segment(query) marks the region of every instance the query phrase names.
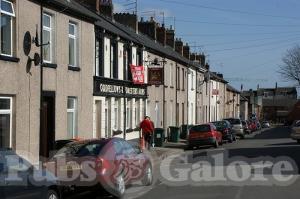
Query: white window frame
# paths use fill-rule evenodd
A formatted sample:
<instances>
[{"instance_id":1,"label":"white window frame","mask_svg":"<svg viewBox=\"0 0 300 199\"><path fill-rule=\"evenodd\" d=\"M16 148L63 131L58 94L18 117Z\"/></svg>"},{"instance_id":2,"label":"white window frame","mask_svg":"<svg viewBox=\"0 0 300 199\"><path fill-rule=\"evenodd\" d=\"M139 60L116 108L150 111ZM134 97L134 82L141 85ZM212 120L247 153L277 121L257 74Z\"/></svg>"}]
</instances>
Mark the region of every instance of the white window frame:
<instances>
[{"instance_id":1,"label":"white window frame","mask_svg":"<svg viewBox=\"0 0 300 199\"><path fill-rule=\"evenodd\" d=\"M121 99L115 99L114 111L115 117L114 126L114 130L118 130L119 128L119 100Z\"/></svg>"},{"instance_id":2,"label":"white window frame","mask_svg":"<svg viewBox=\"0 0 300 199\"><path fill-rule=\"evenodd\" d=\"M14 17L15 19L15 13L13 3L7 0L0 0L0 28L1 26L1 14L4 14L9 16L12 17L11 20L11 53L9 54L2 53L0 50L1 55L12 57L13 55L14 50L13 46L14 32L13 34L14 30L13 27L13 23L12 21ZM1 3L4 2L5 2L10 4L12 8L12 13L11 13L1 10ZM1 35L1 31L0 33Z\"/></svg>"},{"instance_id":3,"label":"white window frame","mask_svg":"<svg viewBox=\"0 0 300 199\"><path fill-rule=\"evenodd\" d=\"M0 100L3 99L9 99L10 101L10 109L1 110L0 108L0 115L9 114L10 116L10 130L9 137L10 135L9 140L10 146L9 146L11 149L12 145L12 129L13 131L12 126L13 112L12 108L13 110L13 98L11 97L4 97L0 96Z\"/></svg>"},{"instance_id":4,"label":"white window frame","mask_svg":"<svg viewBox=\"0 0 300 199\"><path fill-rule=\"evenodd\" d=\"M73 113L73 133L72 138L76 138L76 134L78 137L77 126L77 98L75 97L68 97L67 100L69 101L70 99L74 100L74 107L72 108L68 108L67 106L67 116L68 114L69 113Z\"/></svg>"},{"instance_id":5,"label":"white window frame","mask_svg":"<svg viewBox=\"0 0 300 199\"><path fill-rule=\"evenodd\" d=\"M68 27L69 29L69 26L73 26L74 28L74 35L70 34L69 30L68 33L68 37L69 39L73 39L74 41L74 65L71 65L69 62L69 66L74 67L78 67L77 52L77 48L78 50L77 45L78 34L77 31L78 27L76 26L79 26L75 23L71 22L69 22ZM69 50L70 52L70 49Z\"/></svg>"},{"instance_id":6,"label":"white window frame","mask_svg":"<svg viewBox=\"0 0 300 199\"><path fill-rule=\"evenodd\" d=\"M45 56L43 56L43 62L48 63L52 63L53 61L53 47L52 43L53 39L53 34L52 36L53 32L53 24L52 19L53 21L53 17L52 15L45 12L43 12L43 16L45 16L49 17L50 21L50 27L48 27L43 24L43 31L47 31L50 32L49 49L50 47L49 51L50 49L50 60L45 60Z\"/></svg>"}]
</instances>

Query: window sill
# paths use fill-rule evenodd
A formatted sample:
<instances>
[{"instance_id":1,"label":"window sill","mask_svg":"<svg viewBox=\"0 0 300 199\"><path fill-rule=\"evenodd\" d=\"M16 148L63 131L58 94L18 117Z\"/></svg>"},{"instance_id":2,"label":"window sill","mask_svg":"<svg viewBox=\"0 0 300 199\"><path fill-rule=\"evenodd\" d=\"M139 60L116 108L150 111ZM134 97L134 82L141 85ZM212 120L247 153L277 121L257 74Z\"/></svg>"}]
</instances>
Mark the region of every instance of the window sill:
<instances>
[{"instance_id":1,"label":"window sill","mask_svg":"<svg viewBox=\"0 0 300 199\"><path fill-rule=\"evenodd\" d=\"M68 70L75 71L79 72L81 70L80 67L78 67L68 66Z\"/></svg>"},{"instance_id":2,"label":"window sill","mask_svg":"<svg viewBox=\"0 0 300 199\"><path fill-rule=\"evenodd\" d=\"M174 89L174 86L170 86L171 89Z\"/></svg>"},{"instance_id":3,"label":"window sill","mask_svg":"<svg viewBox=\"0 0 300 199\"><path fill-rule=\"evenodd\" d=\"M49 63L43 63L42 65L43 67L56 69L57 68L57 64Z\"/></svg>"},{"instance_id":4,"label":"window sill","mask_svg":"<svg viewBox=\"0 0 300 199\"><path fill-rule=\"evenodd\" d=\"M0 60L12 62L15 62L17 63L21 60L19 58L7 56L5 55L0 55Z\"/></svg>"}]
</instances>

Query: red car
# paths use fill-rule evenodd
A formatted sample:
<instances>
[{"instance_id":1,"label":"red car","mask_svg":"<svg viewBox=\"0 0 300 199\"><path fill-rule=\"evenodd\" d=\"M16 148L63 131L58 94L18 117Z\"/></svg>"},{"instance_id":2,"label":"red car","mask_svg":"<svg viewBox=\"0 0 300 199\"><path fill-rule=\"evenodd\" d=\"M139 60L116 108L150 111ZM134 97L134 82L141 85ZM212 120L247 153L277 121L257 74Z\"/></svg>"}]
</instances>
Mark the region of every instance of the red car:
<instances>
[{"instance_id":1,"label":"red car","mask_svg":"<svg viewBox=\"0 0 300 199\"><path fill-rule=\"evenodd\" d=\"M123 139L115 138L110 138L112 139L90 140L71 142L57 152L53 158L45 164L48 170L52 171L57 177L60 183L64 188L64 194L83 192L87 191L98 192L103 189L110 194L117 197L124 197L126 187L132 183L137 181L141 181L143 185L147 186L151 185L153 180L152 165L150 159L143 153L139 149L135 148Z\"/></svg>"},{"instance_id":2,"label":"red car","mask_svg":"<svg viewBox=\"0 0 300 199\"><path fill-rule=\"evenodd\" d=\"M222 137L222 133L220 133L214 125L210 123L206 124L193 126L190 130L188 140L188 145L187 143L188 149L192 149L195 147L206 145L212 145L216 148L223 143Z\"/></svg>"},{"instance_id":3,"label":"red car","mask_svg":"<svg viewBox=\"0 0 300 199\"><path fill-rule=\"evenodd\" d=\"M255 121L249 121L249 129L252 133L253 132L257 130L257 125Z\"/></svg>"}]
</instances>

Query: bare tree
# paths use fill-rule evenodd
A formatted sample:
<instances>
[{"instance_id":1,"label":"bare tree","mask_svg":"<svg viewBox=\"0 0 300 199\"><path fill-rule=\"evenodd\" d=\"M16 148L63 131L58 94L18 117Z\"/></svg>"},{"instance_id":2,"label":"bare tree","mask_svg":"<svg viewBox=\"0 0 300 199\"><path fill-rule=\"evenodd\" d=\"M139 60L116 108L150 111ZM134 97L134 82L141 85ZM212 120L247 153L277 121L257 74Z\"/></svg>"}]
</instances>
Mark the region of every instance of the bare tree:
<instances>
[{"instance_id":1,"label":"bare tree","mask_svg":"<svg viewBox=\"0 0 300 199\"><path fill-rule=\"evenodd\" d=\"M300 85L300 46L298 45L297 45L292 48L288 50L287 51L283 58L282 57L283 65L280 66L280 70L278 71L285 80L296 82Z\"/></svg>"}]
</instances>

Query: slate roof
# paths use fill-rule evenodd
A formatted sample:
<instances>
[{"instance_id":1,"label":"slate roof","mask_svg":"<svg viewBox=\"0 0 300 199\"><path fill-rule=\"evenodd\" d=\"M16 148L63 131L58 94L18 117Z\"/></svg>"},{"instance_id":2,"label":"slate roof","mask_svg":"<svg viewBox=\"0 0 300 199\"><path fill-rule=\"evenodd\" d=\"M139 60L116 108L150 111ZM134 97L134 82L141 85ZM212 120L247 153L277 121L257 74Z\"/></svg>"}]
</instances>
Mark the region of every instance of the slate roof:
<instances>
[{"instance_id":1,"label":"slate roof","mask_svg":"<svg viewBox=\"0 0 300 199\"><path fill-rule=\"evenodd\" d=\"M201 65L191 61L175 51L175 50L168 46L164 46L145 35L141 33L136 33L135 31L128 27L96 13L75 0L52 0L47 2L48 6L49 5L59 6L64 9L64 12L83 18L94 21L96 26L99 26L108 31L125 39L146 47L153 51L160 53L170 59L174 59L179 62L199 69L199 70L204 72L205 70ZM217 76L213 75L216 80L223 81L224 83L228 83L223 79Z\"/></svg>"},{"instance_id":2,"label":"slate roof","mask_svg":"<svg viewBox=\"0 0 300 199\"><path fill-rule=\"evenodd\" d=\"M240 91L239 91L233 87L229 84L227 84L227 90L231 91L235 93L240 93Z\"/></svg>"}]
</instances>

